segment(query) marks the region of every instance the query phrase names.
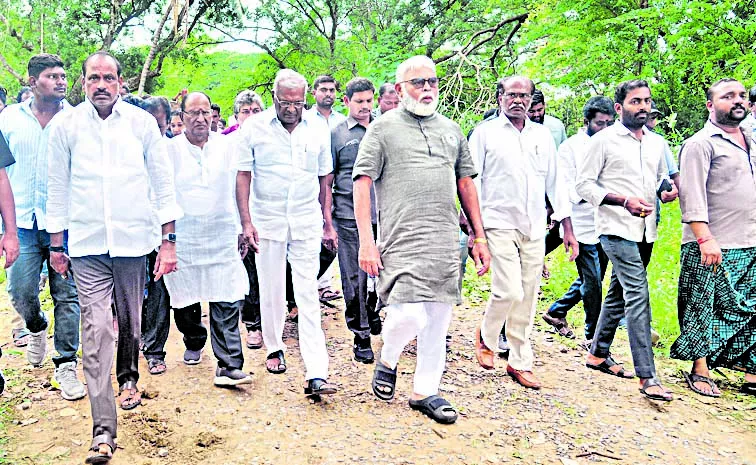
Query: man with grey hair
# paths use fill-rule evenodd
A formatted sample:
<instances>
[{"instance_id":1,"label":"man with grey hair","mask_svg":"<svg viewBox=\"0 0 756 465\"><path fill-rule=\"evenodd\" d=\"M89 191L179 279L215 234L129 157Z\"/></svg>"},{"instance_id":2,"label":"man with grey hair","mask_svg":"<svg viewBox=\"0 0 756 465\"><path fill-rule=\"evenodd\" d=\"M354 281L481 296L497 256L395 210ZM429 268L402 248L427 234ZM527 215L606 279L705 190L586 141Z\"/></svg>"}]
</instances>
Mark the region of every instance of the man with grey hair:
<instances>
[{"instance_id":1,"label":"man with grey hair","mask_svg":"<svg viewBox=\"0 0 756 465\"><path fill-rule=\"evenodd\" d=\"M437 112L439 83L434 62L426 56L414 56L398 66L395 88L402 100L400 107L371 123L361 143L353 170L355 215L359 236L359 266L370 276L378 276L378 294L386 309L387 315L382 332L384 344L374 374L372 385L374 394L381 400L391 401L395 394L398 362L404 347L417 337L417 361L410 407L441 423L454 423L458 412L437 393L445 364L445 342L453 306L461 300L458 287L459 257L457 250L458 232L457 196L478 238L473 247L473 254L480 276L488 270L490 258L484 236L473 178L476 174L466 140L459 126ZM376 246L371 219L371 190L375 181L380 238Z\"/></svg>"},{"instance_id":2,"label":"man with grey hair","mask_svg":"<svg viewBox=\"0 0 756 465\"><path fill-rule=\"evenodd\" d=\"M222 131L222 135L227 135L239 129L246 119L255 114L261 113L264 109L264 105L260 96L256 92L246 89L238 93L234 101L233 110L236 123Z\"/></svg>"},{"instance_id":3,"label":"man with grey hair","mask_svg":"<svg viewBox=\"0 0 756 465\"><path fill-rule=\"evenodd\" d=\"M544 199L548 198L554 209L552 219L563 224L565 249L572 249L571 261L578 256L578 244L574 236L570 219L571 209L565 184L557 175L557 157L555 144L548 129L528 119L527 113L534 90L533 82L526 77L514 76L501 79L497 86L497 99L500 106L500 117L482 122L473 132L470 141L472 157L480 174L476 184L485 225L485 237L489 242L494 260L492 273L491 296L475 339L477 360L483 368L494 369L493 348L499 349L498 338L504 326L510 351L507 373L522 386L538 390L542 385L532 372L534 357L530 341L544 260L546 212Z\"/></svg>"},{"instance_id":4,"label":"man with grey hair","mask_svg":"<svg viewBox=\"0 0 756 465\"><path fill-rule=\"evenodd\" d=\"M371 112L374 119L398 107L399 103L399 97L395 89L395 84L387 82L380 86L378 93L378 107Z\"/></svg>"},{"instance_id":5,"label":"man with grey hair","mask_svg":"<svg viewBox=\"0 0 756 465\"><path fill-rule=\"evenodd\" d=\"M170 104L166 97L158 96L148 97L144 102L144 109L154 117L158 125L161 135L164 137L170 124L171 109Z\"/></svg>"},{"instance_id":6,"label":"man with grey hair","mask_svg":"<svg viewBox=\"0 0 756 465\"><path fill-rule=\"evenodd\" d=\"M294 293L299 309L298 323L300 350L306 370L305 394L316 400L322 395L335 393L338 387L327 382L328 354L321 324L317 285L320 249L325 215L330 218L331 193L326 184L326 176L332 172L329 135L311 114L303 111L307 88L304 77L292 70L283 69L276 76L273 89L274 106L247 122L239 133L239 172L237 176L237 200L242 227L243 245L257 252L256 267L259 280L263 338L267 352L266 369L272 373L283 373L287 367L284 357L285 345L282 339L286 313L285 273L287 258L291 267ZM255 179L250 207L250 184L253 173Z\"/></svg>"}]
</instances>

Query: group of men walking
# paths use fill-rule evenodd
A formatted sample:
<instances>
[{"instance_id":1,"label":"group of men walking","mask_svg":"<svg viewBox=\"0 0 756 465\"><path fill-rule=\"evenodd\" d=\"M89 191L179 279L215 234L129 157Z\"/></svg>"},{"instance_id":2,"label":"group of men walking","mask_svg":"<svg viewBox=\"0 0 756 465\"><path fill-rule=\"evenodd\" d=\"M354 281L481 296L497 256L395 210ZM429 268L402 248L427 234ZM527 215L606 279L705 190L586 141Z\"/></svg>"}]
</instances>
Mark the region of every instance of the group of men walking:
<instances>
[{"instance_id":1,"label":"group of men walking","mask_svg":"<svg viewBox=\"0 0 756 465\"><path fill-rule=\"evenodd\" d=\"M109 377L115 349L119 407L129 409L140 405L138 358L141 346L151 375L163 373L171 307L185 343L184 363L199 364L207 338L200 302L209 302L210 341L217 363L214 385L228 387L252 382L245 372L239 318L245 323L248 348L266 348L266 370L275 374L287 371L283 333L287 312L287 272L296 304L300 351L305 367L305 394L315 399L337 392L339 386L328 381L328 353L321 321L318 289L328 286L328 253L338 253L347 325L354 335L354 359L375 365L372 390L381 401L394 399L400 359L406 344L417 338L417 360L409 406L442 423L453 423L459 414L438 392L445 365L445 344L454 305L461 302L457 199L464 213L478 275L492 270L491 296L475 336L476 359L484 369L494 369L496 351L508 353L507 373L525 388L540 389L530 340L544 261L548 223L553 223L578 270L579 280L542 318L564 335L570 335L565 313L582 299L586 313L587 367L621 378L639 377L639 390L650 399L669 401L672 396L657 377L652 352L647 267L657 235L658 200L670 202L680 196L684 227L679 294L681 335L671 350L674 357L694 361L687 383L699 395L721 395L707 369L722 366L746 371L745 392L756 391L756 184L750 127L741 128L749 101L742 83L726 79L713 84L706 95L710 118L703 130L682 145L680 178L670 183L670 150L664 139L646 127L652 112L652 93L645 80L620 83L613 99L594 97L584 105L584 128L565 141L564 125L545 113L545 100L530 79L512 75L497 82L498 109L465 138L459 126L438 112L439 80L432 59L412 56L397 68L396 81L379 87L379 108L374 110L375 85L357 76L344 86L347 117L332 110L338 88L335 79L322 75L314 84L315 107L305 110L308 81L294 70L279 70L273 84L273 105L266 110L258 95L244 90L233 105L236 123L220 133L211 99L202 92L185 93L180 103L181 133L165 138L173 113L168 100L155 96L130 106L120 95L122 84L120 62L104 51L86 58L81 68L85 101L72 109L65 101L67 79L63 64L55 55L35 55L28 66L33 98L0 112L0 164L0 210L10 298L30 333L26 358L37 367L47 354L47 320L38 303L41 263L49 261L51 294L55 305L55 384L69 400L90 396L94 433L87 463L108 463L116 447L116 406ZM621 318L626 318L635 374L611 358L611 346ZM86 389L76 376L80 324ZM609 261L613 265L610 286L602 305L601 282ZM380 355L373 353L371 335L383 334Z\"/></svg>"}]
</instances>

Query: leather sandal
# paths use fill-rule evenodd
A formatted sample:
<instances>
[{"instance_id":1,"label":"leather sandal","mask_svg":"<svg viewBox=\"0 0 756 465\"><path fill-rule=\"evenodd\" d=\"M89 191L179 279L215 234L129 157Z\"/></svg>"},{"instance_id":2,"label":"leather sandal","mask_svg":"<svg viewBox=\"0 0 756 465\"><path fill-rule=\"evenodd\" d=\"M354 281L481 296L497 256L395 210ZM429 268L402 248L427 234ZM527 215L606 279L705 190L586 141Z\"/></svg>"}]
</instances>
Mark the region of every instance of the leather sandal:
<instances>
[{"instance_id":1,"label":"leather sandal","mask_svg":"<svg viewBox=\"0 0 756 465\"><path fill-rule=\"evenodd\" d=\"M120 408L124 410L130 410L135 408L141 404L141 392L138 390L136 381L128 381L120 386L119 389L118 400Z\"/></svg>"},{"instance_id":2,"label":"leather sandal","mask_svg":"<svg viewBox=\"0 0 756 465\"><path fill-rule=\"evenodd\" d=\"M99 444L97 448L90 448L90 455L86 458L85 463L88 464L104 464L109 463L113 456L113 451L110 445L103 443Z\"/></svg>"}]
</instances>

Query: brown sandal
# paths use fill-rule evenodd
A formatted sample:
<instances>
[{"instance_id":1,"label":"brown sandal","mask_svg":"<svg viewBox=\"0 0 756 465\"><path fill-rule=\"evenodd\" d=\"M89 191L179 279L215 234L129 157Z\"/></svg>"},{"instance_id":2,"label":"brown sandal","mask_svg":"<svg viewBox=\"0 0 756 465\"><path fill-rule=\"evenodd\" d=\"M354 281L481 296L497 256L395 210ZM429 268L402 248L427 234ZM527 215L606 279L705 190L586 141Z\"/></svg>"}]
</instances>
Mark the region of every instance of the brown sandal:
<instances>
[{"instance_id":1,"label":"brown sandal","mask_svg":"<svg viewBox=\"0 0 756 465\"><path fill-rule=\"evenodd\" d=\"M128 381L119 387L118 401L120 406L123 410L130 410L135 408L141 404L141 393L138 389L135 381Z\"/></svg>"}]
</instances>

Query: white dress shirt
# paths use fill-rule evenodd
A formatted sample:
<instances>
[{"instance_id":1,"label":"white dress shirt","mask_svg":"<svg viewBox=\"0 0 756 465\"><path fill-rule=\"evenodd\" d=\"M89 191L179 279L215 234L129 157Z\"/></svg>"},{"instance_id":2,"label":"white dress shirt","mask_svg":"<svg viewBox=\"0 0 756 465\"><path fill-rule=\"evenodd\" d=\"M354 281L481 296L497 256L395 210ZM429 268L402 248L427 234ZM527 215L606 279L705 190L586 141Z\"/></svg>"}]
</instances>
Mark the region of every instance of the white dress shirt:
<instances>
[{"instance_id":1,"label":"white dress shirt","mask_svg":"<svg viewBox=\"0 0 756 465\"><path fill-rule=\"evenodd\" d=\"M553 138L557 148L567 139L565 127L561 120L547 114L544 116L544 120L543 125L548 128Z\"/></svg>"},{"instance_id":2,"label":"white dress shirt","mask_svg":"<svg viewBox=\"0 0 756 465\"><path fill-rule=\"evenodd\" d=\"M643 135L640 141L619 121L592 137L583 163L578 165L577 184L577 194L599 208L596 214L596 231L598 235L615 235L634 242L653 242L657 239L656 212L643 218L633 215L621 205L601 205L604 199L609 192L622 196L642 198L653 207L657 191L664 179L668 179L667 168L664 158L666 143L661 136L642 127Z\"/></svg>"},{"instance_id":3,"label":"white dress shirt","mask_svg":"<svg viewBox=\"0 0 756 465\"><path fill-rule=\"evenodd\" d=\"M574 234L579 243L594 245L599 242L598 236L595 231L595 217L596 207L579 196L576 190L577 166L582 165L591 138L582 127L578 132L559 146L558 152L558 173L567 188L571 205L571 221Z\"/></svg>"},{"instance_id":4,"label":"white dress shirt","mask_svg":"<svg viewBox=\"0 0 756 465\"><path fill-rule=\"evenodd\" d=\"M183 133L167 142L167 153L173 167L178 205L184 211L184 216L176 221L176 252L178 263L176 272L164 276L172 308L184 308L200 301L217 302L235 302L243 299L249 291L249 280L238 250L238 235L241 229L235 197L236 179L238 164L233 138L211 132L203 149L191 144Z\"/></svg>"},{"instance_id":5,"label":"white dress shirt","mask_svg":"<svg viewBox=\"0 0 756 465\"><path fill-rule=\"evenodd\" d=\"M558 222L570 216L571 210L566 187L557 175L557 162L556 149L550 132L545 126L526 120L522 132L518 131L506 116L485 121L476 127L471 136L469 145L476 170L479 174L475 182L480 201L483 223L486 229L512 229L517 230L531 239L539 239L545 237L547 230L546 194L555 210L551 217Z\"/></svg>"},{"instance_id":6,"label":"white dress shirt","mask_svg":"<svg viewBox=\"0 0 756 465\"><path fill-rule=\"evenodd\" d=\"M74 257L108 254L112 257L135 257L146 255L161 243L161 225L179 219L183 213L176 203L173 176L164 143L154 117L145 111L124 102L119 97L111 113L104 121L88 99L54 120L49 139L48 163L47 231L51 233L69 230L68 242L69 254Z\"/></svg>"},{"instance_id":7,"label":"white dress shirt","mask_svg":"<svg viewBox=\"0 0 756 465\"><path fill-rule=\"evenodd\" d=\"M314 237L322 237L323 220L319 197L320 190L319 177L333 172L330 148L330 132L323 131L323 123L316 120L310 112L303 112L302 119L291 134L278 119L274 106L249 118L238 132L239 171L251 171L253 179L251 213L253 222L261 238L286 242L288 234L292 240L305 240Z\"/></svg>"},{"instance_id":8,"label":"white dress shirt","mask_svg":"<svg viewBox=\"0 0 756 465\"><path fill-rule=\"evenodd\" d=\"M48 160L48 139L51 129L52 121L43 129L31 108L33 97L25 102L8 106L0 114L0 129L17 163L6 168L11 185L15 202L17 227L25 229L32 229L36 219L38 230L46 230L46 215ZM72 108L64 99L61 104L61 109L53 118L57 118L66 111Z\"/></svg>"}]
</instances>

